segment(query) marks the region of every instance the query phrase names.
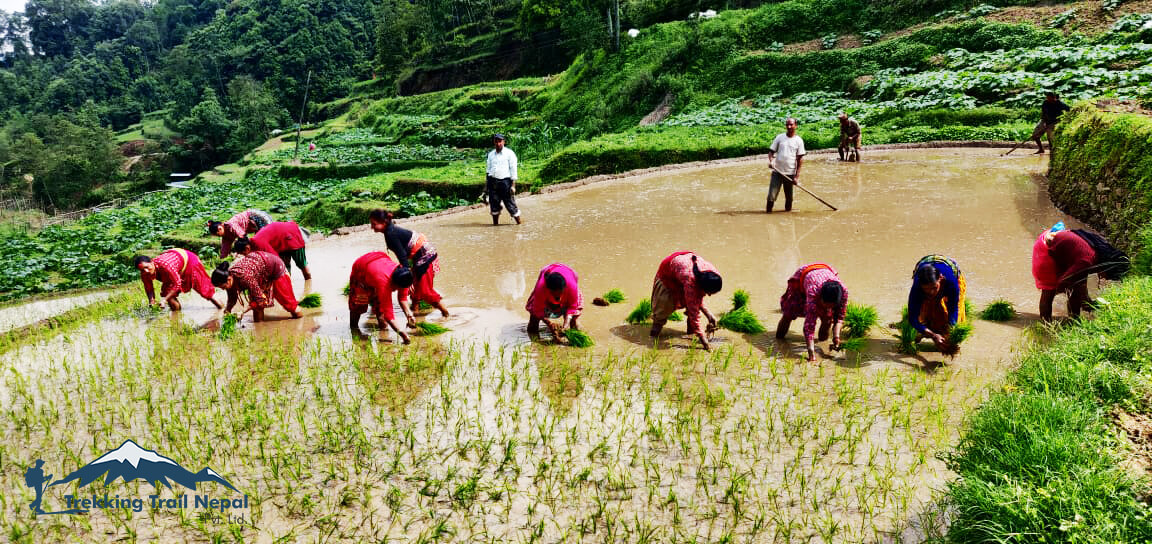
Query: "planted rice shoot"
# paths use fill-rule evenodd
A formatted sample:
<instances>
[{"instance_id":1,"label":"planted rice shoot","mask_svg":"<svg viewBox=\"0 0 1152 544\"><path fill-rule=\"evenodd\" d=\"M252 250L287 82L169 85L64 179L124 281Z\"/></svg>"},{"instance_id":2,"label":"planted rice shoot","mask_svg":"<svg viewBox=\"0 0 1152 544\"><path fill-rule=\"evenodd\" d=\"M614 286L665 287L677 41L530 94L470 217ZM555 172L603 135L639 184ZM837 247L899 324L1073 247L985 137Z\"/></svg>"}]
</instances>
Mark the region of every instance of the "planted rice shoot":
<instances>
[{"instance_id":1,"label":"planted rice shoot","mask_svg":"<svg viewBox=\"0 0 1152 544\"><path fill-rule=\"evenodd\" d=\"M651 301L647 298L643 298L625 319L630 324L640 324L646 322L651 319L652 313L652 308Z\"/></svg>"},{"instance_id":2,"label":"planted rice shoot","mask_svg":"<svg viewBox=\"0 0 1152 544\"><path fill-rule=\"evenodd\" d=\"M590 336L581 330L575 329L568 329L562 333L567 339L570 346L580 348L584 348L591 347L594 343Z\"/></svg>"},{"instance_id":3,"label":"planted rice shoot","mask_svg":"<svg viewBox=\"0 0 1152 544\"><path fill-rule=\"evenodd\" d=\"M733 310L722 314L718 320L718 326L736 332L751 334L763 333L766 329L759 321L755 314L747 307L751 296L745 290L737 290L732 297Z\"/></svg>"},{"instance_id":4,"label":"planted rice shoot","mask_svg":"<svg viewBox=\"0 0 1152 544\"><path fill-rule=\"evenodd\" d=\"M1002 322L1010 320L1016 317L1017 313L1012 303L1004 299L997 299L987 305L980 314L980 318L985 320Z\"/></svg>"},{"instance_id":5,"label":"planted rice shoot","mask_svg":"<svg viewBox=\"0 0 1152 544\"><path fill-rule=\"evenodd\" d=\"M878 323L878 313L875 307L861 304L849 303L846 309L844 333L847 339L857 339L866 337L872 327Z\"/></svg>"},{"instance_id":6,"label":"planted rice shoot","mask_svg":"<svg viewBox=\"0 0 1152 544\"><path fill-rule=\"evenodd\" d=\"M668 321L681 322L685 320L685 316L681 311L676 311L668 316Z\"/></svg>"},{"instance_id":7,"label":"planted rice shoot","mask_svg":"<svg viewBox=\"0 0 1152 544\"><path fill-rule=\"evenodd\" d=\"M317 293L313 293L304 297L299 301L298 305L303 308L319 308L322 303L322 296Z\"/></svg>"},{"instance_id":8,"label":"planted rice shoot","mask_svg":"<svg viewBox=\"0 0 1152 544\"><path fill-rule=\"evenodd\" d=\"M450 331L450 329L434 323L426 322L418 322L415 327L420 331L422 335L429 336L441 334Z\"/></svg>"},{"instance_id":9,"label":"planted rice shoot","mask_svg":"<svg viewBox=\"0 0 1152 544\"><path fill-rule=\"evenodd\" d=\"M955 356L960 350L960 344L966 340L971 334L973 330L973 326L967 322L960 322L953 326L950 331L946 342L941 348L942 353L949 356Z\"/></svg>"},{"instance_id":10,"label":"planted rice shoot","mask_svg":"<svg viewBox=\"0 0 1152 544\"><path fill-rule=\"evenodd\" d=\"M613 304L622 302L626 300L625 296L621 290L616 288L613 288L602 295L602 297L605 301Z\"/></svg>"}]
</instances>

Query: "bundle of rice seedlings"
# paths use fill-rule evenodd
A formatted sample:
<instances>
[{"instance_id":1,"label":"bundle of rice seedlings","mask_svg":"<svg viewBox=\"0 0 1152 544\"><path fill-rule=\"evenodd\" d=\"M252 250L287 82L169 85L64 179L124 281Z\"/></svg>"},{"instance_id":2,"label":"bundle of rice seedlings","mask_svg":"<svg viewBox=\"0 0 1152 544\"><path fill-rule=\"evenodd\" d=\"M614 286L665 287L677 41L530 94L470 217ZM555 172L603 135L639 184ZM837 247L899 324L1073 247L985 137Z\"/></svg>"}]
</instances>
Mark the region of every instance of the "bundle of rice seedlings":
<instances>
[{"instance_id":1,"label":"bundle of rice seedlings","mask_svg":"<svg viewBox=\"0 0 1152 544\"><path fill-rule=\"evenodd\" d=\"M424 311L433 309L433 306L425 301L421 300L416 303L416 310Z\"/></svg>"},{"instance_id":2,"label":"bundle of rice seedlings","mask_svg":"<svg viewBox=\"0 0 1152 544\"><path fill-rule=\"evenodd\" d=\"M346 284L343 288L341 293L345 296L349 296L350 294L350 284Z\"/></svg>"},{"instance_id":3,"label":"bundle of rice seedlings","mask_svg":"<svg viewBox=\"0 0 1152 544\"><path fill-rule=\"evenodd\" d=\"M568 329L562 333L567 339L570 346L580 348L586 348L595 344L589 335L580 330L574 329Z\"/></svg>"},{"instance_id":4,"label":"bundle of rice seedlings","mask_svg":"<svg viewBox=\"0 0 1152 544\"><path fill-rule=\"evenodd\" d=\"M312 293L302 298L298 303L299 306L303 308L316 308L320 307L322 303L322 299L321 295L316 293Z\"/></svg>"},{"instance_id":5,"label":"bundle of rice seedlings","mask_svg":"<svg viewBox=\"0 0 1152 544\"><path fill-rule=\"evenodd\" d=\"M910 323L908 319L908 310L906 305L902 310L901 315L901 319L897 326L899 331L899 343L897 349L899 353L910 355L917 354L919 350L917 343L918 332Z\"/></svg>"},{"instance_id":6,"label":"bundle of rice seedlings","mask_svg":"<svg viewBox=\"0 0 1152 544\"><path fill-rule=\"evenodd\" d=\"M652 307L651 302L648 298L644 298L639 303L626 318L627 323L635 325L646 322L652 317Z\"/></svg>"},{"instance_id":7,"label":"bundle of rice seedlings","mask_svg":"<svg viewBox=\"0 0 1152 544\"><path fill-rule=\"evenodd\" d=\"M964 302L964 308L966 316L970 316L974 315L975 310L971 300L966 298Z\"/></svg>"},{"instance_id":8,"label":"bundle of rice seedlings","mask_svg":"<svg viewBox=\"0 0 1152 544\"><path fill-rule=\"evenodd\" d=\"M841 349L848 351L859 352L864 350L867 346L867 338L856 337L858 338L849 338L841 343Z\"/></svg>"},{"instance_id":9,"label":"bundle of rice seedlings","mask_svg":"<svg viewBox=\"0 0 1152 544\"><path fill-rule=\"evenodd\" d=\"M425 336L429 336L441 334L451 330L447 328L434 323L426 322L420 322L416 324L416 328Z\"/></svg>"},{"instance_id":10,"label":"bundle of rice seedlings","mask_svg":"<svg viewBox=\"0 0 1152 544\"><path fill-rule=\"evenodd\" d=\"M747 307L751 296L745 290L737 290L732 297L733 310L719 316L718 325L723 328L736 332L754 334L765 332L765 328L751 310Z\"/></svg>"},{"instance_id":11,"label":"bundle of rice seedlings","mask_svg":"<svg viewBox=\"0 0 1152 544\"><path fill-rule=\"evenodd\" d=\"M685 320L685 315L681 311L676 311L669 315L668 321L680 322Z\"/></svg>"},{"instance_id":12,"label":"bundle of rice seedlings","mask_svg":"<svg viewBox=\"0 0 1152 544\"><path fill-rule=\"evenodd\" d=\"M846 309L844 332L846 338L851 339L863 338L867 336L871 328L878 323L878 313L875 307L861 304L849 303Z\"/></svg>"},{"instance_id":13,"label":"bundle of rice seedlings","mask_svg":"<svg viewBox=\"0 0 1152 544\"><path fill-rule=\"evenodd\" d=\"M622 302L627 299L620 289L613 288L607 292L601 297L608 303L618 303Z\"/></svg>"},{"instance_id":14,"label":"bundle of rice seedlings","mask_svg":"<svg viewBox=\"0 0 1152 544\"><path fill-rule=\"evenodd\" d=\"M1017 315L1012 302L1002 299L998 299L987 305L980 314L981 319L992 321L1007 321L1012 319Z\"/></svg>"},{"instance_id":15,"label":"bundle of rice seedlings","mask_svg":"<svg viewBox=\"0 0 1152 544\"><path fill-rule=\"evenodd\" d=\"M220 328L218 332L218 337L225 340L230 339L236 332L239 319L235 314L228 313L223 317Z\"/></svg>"},{"instance_id":16,"label":"bundle of rice seedlings","mask_svg":"<svg viewBox=\"0 0 1152 544\"><path fill-rule=\"evenodd\" d=\"M950 356L955 356L960 350L960 344L966 340L971 334L973 330L973 326L969 323L965 322L961 322L952 327L949 333L947 340L941 348L941 353Z\"/></svg>"}]
</instances>

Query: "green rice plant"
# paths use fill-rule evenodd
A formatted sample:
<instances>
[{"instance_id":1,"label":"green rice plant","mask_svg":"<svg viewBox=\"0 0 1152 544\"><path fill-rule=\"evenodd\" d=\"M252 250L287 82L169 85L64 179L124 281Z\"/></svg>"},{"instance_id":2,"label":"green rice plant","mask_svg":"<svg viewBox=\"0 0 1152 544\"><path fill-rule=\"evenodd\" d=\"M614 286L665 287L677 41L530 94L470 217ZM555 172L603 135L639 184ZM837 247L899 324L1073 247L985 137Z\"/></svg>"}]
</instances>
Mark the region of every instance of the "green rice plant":
<instances>
[{"instance_id":1,"label":"green rice plant","mask_svg":"<svg viewBox=\"0 0 1152 544\"><path fill-rule=\"evenodd\" d=\"M1003 299L998 299L988 304L981 312L979 318L991 321L1007 321L1012 319L1018 315L1011 302Z\"/></svg>"},{"instance_id":2,"label":"green rice plant","mask_svg":"<svg viewBox=\"0 0 1152 544\"><path fill-rule=\"evenodd\" d=\"M965 315L968 316L974 315L975 309L974 311L974 306L969 299L965 298L964 303L964 307Z\"/></svg>"},{"instance_id":3,"label":"green rice plant","mask_svg":"<svg viewBox=\"0 0 1152 544\"><path fill-rule=\"evenodd\" d=\"M960 344L966 340L971 334L973 330L973 326L967 322L960 322L953 326L949 333L947 341L941 348L941 353L950 356L954 356L960 351Z\"/></svg>"},{"instance_id":4,"label":"green rice plant","mask_svg":"<svg viewBox=\"0 0 1152 544\"><path fill-rule=\"evenodd\" d=\"M910 355L917 354L919 350L917 343L918 332L910 323L908 317L908 309L906 305L901 312L901 319L897 326L899 333L899 343L897 349L899 353Z\"/></svg>"},{"instance_id":5,"label":"green rice plant","mask_svg":"<svg viewBox=\"0 0 1152 544\"><path fill-rule=\"evenodd\" d=\"M304 297L299 301L298 305L303 308L317 308L321 306L322 302L322 298L320 294L316 293L312 293Z\"/></svg>"},{"instance_id":6,"label":"green rice plant","mask_svg":"<svg viewBox=\"0 0 1152 544\"><path fill-rule=\"evenodd\" d=\"M681 311L676 311L668 316L668 321L679 322L684 322L685 316Z\"/></svg>"},{"instance_id":7,"label":"green rice plant","mask_svg":"<svg viewBox=\"0 0 1152 544\"><path fill-rule=\"evenodd\" d=\"M765 327L761 324L756 316L748 307L750 296L745 290L736 290L732 297L733 309L721 315L717 323L721 327L736 332L754 334L765 332Z\"/></svg>"},{"instance_id":8,"label":"green rice plant","mask_svg":"<svg viewBox=\"0 0 1152 544\"><path fill-rule=\"evenodd\" d=\"M854 339L863 338L867 336L870 329L878 323L878 313L875 307L861 304L849 303L846 309L845 320L845 336L849 339Z\"/></svg>"},{"instance_id":9,"label":"green rice plant","mask_svg":"<svg viewBox=\"0 0 1152 544\"><path fill-rule=\"evenodd\" d=\"M420 331L422 335L429 336L441 334L450 331L450 329L434 323L424 322L420 322L416 324L416 328Z\"/></svg>"},{"instance_id":10,"label":"green rice plant","mask_svg":"<svg viewBox=\"0 0 1152 544\"><path fill-rule=\"evenodd\" d=\"M563 332L563 333L572 347L583 348L591 347L594 343L590 336L584 332L577 329L569 329Z\"/></svg>"},{"instance_id":11,"label":"green rice plant","mask_svg":"<svg viewBox=\"0 0 1152 544\"><path fill-rule=\"evenodd\" d=\"M622 291L616 288L613 288L602 295L602 298L607 302L613 304L623 302L626 298Z\"/></svg>"},{"instance_id":12,"label":"green rice plant","mask_svg":"<svg viewBox=\"0 0 1152 544\"><path fill-rule=\"evenodd\" d=\"M349 296L350 294L351 289L350 284L346 284L343 288L341 293L345 296Z\"/></svg>"},{"instance_id":13,"label":"green rice plant","mask_svg":"<svg viewBox=\"0 0 1152 544\"><path fill-rule=\"evenodd\" d=\"M415 305L416 309L422 311L432 310L433 306L426 301L420 300Z\"/></svg>"},{"instance_id":14,"label":"green rice plant","mask_svg":"<svg viewBox=\"0 0 1152 544\"><path fill-rule=\"evenodd\" d=\"M627 323L635 325L646 322L652 317L652 308L651 301L647 298L643 298L626 318Z\"/></svg>"},{"instance_id":15,"label":"green rice plant","mask_svg":"<svg viewBox=\"0 0 1152 544\"><path fill-rule=\"evenodd\" d=\"M220 328L218 332L218 336L220 339L227 340L236 334L239 318L236 314L229 313L223 317Z\"/></svg>"},{"instance_id":16,"label":"green rice plant","mask_svg":"<svg viewBox=\"0 0 1152 544\"><path fill-rule=\"evenodd\" d=\"M868 342L866 338L860 337L851 338L851 337L842 342L841 347L843 350L857 352L863 351L867 346Z\"/></svg>"}]
</instances>

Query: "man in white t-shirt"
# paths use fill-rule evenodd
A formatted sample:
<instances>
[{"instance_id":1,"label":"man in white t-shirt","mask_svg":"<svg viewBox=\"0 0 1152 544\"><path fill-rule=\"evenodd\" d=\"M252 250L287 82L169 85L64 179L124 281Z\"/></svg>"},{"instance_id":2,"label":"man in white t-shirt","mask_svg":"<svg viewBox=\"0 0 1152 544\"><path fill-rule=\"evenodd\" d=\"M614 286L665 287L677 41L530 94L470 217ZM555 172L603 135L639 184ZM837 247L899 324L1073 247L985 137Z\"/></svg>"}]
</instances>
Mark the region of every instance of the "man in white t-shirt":
<instances>
[{"instance_id":1,"label":"man in white t-shirt","mask_svg":"<svg viewBox=\"0 0 1152 544\"><path fill-rule=\"evenodd\" d=\"M791 211L793 199L793 185L797 183L803 157L806 153L804 142L796 133L798 124L794 118L789 117L785 122L786 132L776 136L771 145L768 153L770 166L773 170L766 206L766 212L771 213L782 186L785 194L785 206L784 211Z\"/></svg>"},{"instance_id":2,"label":"man in white t-shirt","mask_svg":"<svg viewBox=\"0 0 1152 544\"><path fill-rule=\"evenodd\" d=\"M505 147L505 137L501 134L494 134L493 139L493 149L488 152L486 163L486 184L485 191L489 203L492 216L493 225L498 225L503 203L517 224L523 223L515 199L515 183L518 177L517 170L517 156L512 150Z\"/></svg>"}]
</instances>

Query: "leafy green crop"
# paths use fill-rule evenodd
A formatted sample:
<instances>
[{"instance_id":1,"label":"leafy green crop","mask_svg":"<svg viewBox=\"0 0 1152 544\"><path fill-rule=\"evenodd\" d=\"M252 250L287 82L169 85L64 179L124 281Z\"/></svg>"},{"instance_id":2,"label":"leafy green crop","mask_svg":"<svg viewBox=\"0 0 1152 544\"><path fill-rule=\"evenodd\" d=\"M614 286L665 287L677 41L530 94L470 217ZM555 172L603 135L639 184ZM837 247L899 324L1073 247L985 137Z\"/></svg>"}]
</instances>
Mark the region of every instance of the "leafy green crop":
<instances>
[{"instance_id":1,"label":"leafy green crop","mask_svg":"<svg viewBox=\"0 0 1152 544\"><path fill-rule=\"evenodd\" d=\"M431 161L451 161L483 158L479 150L460 150L445 146L410 145L362 146L334 145L330 146L321 145L311 151L303 150L299 151L299 160L304 163L356 164L381 162L426 160ZM295 149L283 149L258 157L254 162L261 164L276 164L293 159L296 154Z\"/></svg>"}]
</instances>

